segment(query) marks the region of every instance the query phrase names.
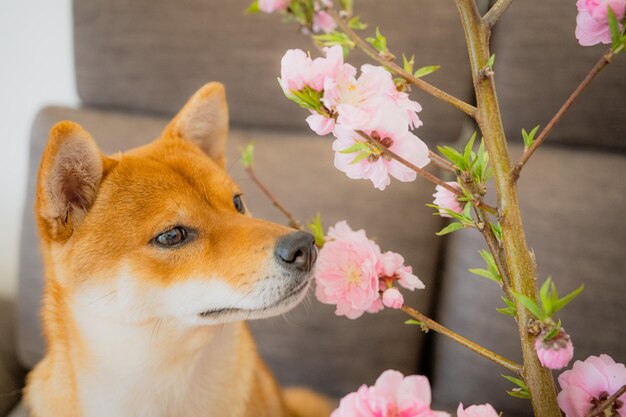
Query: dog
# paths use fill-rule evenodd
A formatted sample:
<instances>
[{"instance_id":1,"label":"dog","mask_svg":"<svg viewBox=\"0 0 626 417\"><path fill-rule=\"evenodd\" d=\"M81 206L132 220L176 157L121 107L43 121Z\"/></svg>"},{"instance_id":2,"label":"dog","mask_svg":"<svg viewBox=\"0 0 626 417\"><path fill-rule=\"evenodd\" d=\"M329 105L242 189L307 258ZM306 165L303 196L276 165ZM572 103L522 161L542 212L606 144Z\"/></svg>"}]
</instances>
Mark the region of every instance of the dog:
<instances>
[{"instance_id":1,"label":"dog","mask_svg":"<svg viewBox=\"0 0 626 417\"><path fill-rule=\"evenodd\" d=\"M40 165L35 209L46 272L42 316L47 353L28 376L24 399L33 417L329 417L331 409L327 399L304 389L281 390L257 353L245 320L276 316L291 310L303 299L312 280L316 254L313 235L249 216L237 185L224 170L228 125L228 111L224 86L213 81L196 92L155 141L127 152L104 156L88 132L75 123L65 121L54 125Z\"/></svg>"}]
</instances>

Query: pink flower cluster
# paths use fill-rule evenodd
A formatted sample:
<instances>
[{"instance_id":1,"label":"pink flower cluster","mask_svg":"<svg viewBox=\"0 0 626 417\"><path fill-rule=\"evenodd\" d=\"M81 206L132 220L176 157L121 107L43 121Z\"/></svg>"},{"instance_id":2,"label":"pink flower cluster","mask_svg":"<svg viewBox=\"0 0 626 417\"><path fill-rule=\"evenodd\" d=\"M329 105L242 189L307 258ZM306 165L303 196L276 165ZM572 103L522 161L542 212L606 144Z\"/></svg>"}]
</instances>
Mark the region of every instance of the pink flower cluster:
<instances>
[{"instance_id":1,"label":"pink flower cluster","mask_svg":"<svg viewBox=\"0 0 626 417\"><path fill-rule=\"evenodd\" d=\"M384 154L380 148L369 144L360 132L374 138L379 144L421 168L430 162L428 147L409 130L422 125L417 113L422 110L418 103L409 99L408 94L398 91L390 73L382 67L363 65L359 77L356 69L343 61L343 49L339 46L324 49L327 57L312 59L300 50L290 50L282 57L280 82L287 97L308 88L320 93L320 110L312 110L307 122L313 131L320 135L334 134L335 167L353 179L368 179L381 191L390 183L390 176L404 182L414 181L417 175L414 171Z\"/></svg>"},{"instance_id":2,"label":"pink flower cluster","mask_svg":"<svg viewBox=\"0 0 626 417\"><path fill-rule=\"evenodd\" d=\"M367 237L364 230L353 231L344 220L329 229L327 241L319 253L316 272L316 296L321 303L336 305L336 315L342 315L355 320L365 312L376 313L385 307L399 309L404 303L402 294L392 285L396 283L409 290L421 289L425 286L412 272L412 267L404 265L404 260L401 255L391 252L382 253L378 245Z\"/></svg>"},{"instance_id":3,"label":"pink flower cluster","mask_svg":"<svg viewBox=\"0 0 626 417\"><path fill-rule=\"evenodd\" d=\"M624 19L626 11L626 0L578 0L577 3L578 14L577 19L576 36L581 46L589 46L601 43L607 44L611 43L611 37L608 18L608 11L610 6L618 21Z\"/></svg>"},{"instance_id":4,"label":"pink flower cluster","mask_svg":"<svg viewBox=\"0 0 626 417\"><path fill-rule=\"evenodd\" d=\"M458 199L456 195L447 189L439 185L435 187L436 191L433 195L434 199L434 205L440 206L439 211L441 217L451 217L444 209L450 210L460 214L463 213L463 207L461 203ZM459 185L455 182L447 182L447 184L455 188L460 190Z\"/></svg>"},{"instance_id":5,"label":"pink flower cluster","mask_svg":"<svg viewBox=\"0 0 626 417\"><path fill-rule=\"evenodd\" d=\"M457 417L499 417L499 415L494 408L489 404L477 405L473 405L463 410L463 405L464 404L460 403L457 410Z\"/></svg>"},{"instance_id":6,"label":"pink flower cluster","mask_svg":"<svg viewBox=\"0 0 626 417\"><path fill-rule=\"evenodd\" d=\"M535 342L535 349L542 366L547 368L556 370L564 368L573 359L574 349L570 336L565 331L561 330L559 334L549 340L546 339L540 335Z\"/></svg>"},{"instance_id":7,"label":"pink flower cluster","mask_svg":"<svg viewBox=\"0 0 626 417\"><path fill-rule=\"evenodd\" d=\"M329 0L322 0L320 1L315 1L314 4L315 12L313 16L312 28L314 32L324 32L326 33L334 31L337 25L334 19L322 8L331 6L332 2ZM288 10L291 0L259 0L258 3L260 10L265 13L272 13L276 11Z\"/></svg>"},{"instance_id":8,"label":"pink flower cluster","mask_svg":"<svg viewBox=\"0 0 626 417\"><path fill-rule=\"evenodd\" d=\"M626 384L626 368L623 364L615 362L610 356L603 354L598 357L590 356L584 362L576 361L572 370L564 371L558 378L562 390L558 395L558 404L568 417L584 417L596 406L600 404ZM626 394L622 394L609 410L610 414L601 414L608 415L626 417Z\"/></svg>"},{"instance_id":9,"label":"pink flower cluster","mask_svg":"<svg viewBox=\"0 0 626 417\"><path fill-rule=\"evenodd\" d=\"M427 377L414 375L405 377L400 372L392 370L386 370L377 380L374 386L363 385L355 392L349 394L341 399L339 407L332 413L330 417L393 417L397 416L408 417L447 417L448 413L431 410L431 390Z\"/></svg>"}]
</instances>

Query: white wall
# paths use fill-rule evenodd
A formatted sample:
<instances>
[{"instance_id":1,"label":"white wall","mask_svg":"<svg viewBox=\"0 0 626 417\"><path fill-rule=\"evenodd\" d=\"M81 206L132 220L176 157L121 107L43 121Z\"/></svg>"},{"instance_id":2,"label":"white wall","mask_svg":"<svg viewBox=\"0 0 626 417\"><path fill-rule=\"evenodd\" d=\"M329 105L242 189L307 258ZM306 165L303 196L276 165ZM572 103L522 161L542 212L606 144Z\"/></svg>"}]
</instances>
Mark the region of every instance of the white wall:
<instances>
[{"instance_id":1,"label":"white wall","mask_svg":"<svg viewBox=\"0 0 626 417\"><path fill-rule=\"evenodd\" d=\"M25 191L29 132L33 117L40 108L47 104L60 104L75 105L78 101L75 90L73 60L71 21L71 0L1 0L0 5L0 191L0 296L14 294L16 282L21 216Z\"/></svg>"}]
</instances>

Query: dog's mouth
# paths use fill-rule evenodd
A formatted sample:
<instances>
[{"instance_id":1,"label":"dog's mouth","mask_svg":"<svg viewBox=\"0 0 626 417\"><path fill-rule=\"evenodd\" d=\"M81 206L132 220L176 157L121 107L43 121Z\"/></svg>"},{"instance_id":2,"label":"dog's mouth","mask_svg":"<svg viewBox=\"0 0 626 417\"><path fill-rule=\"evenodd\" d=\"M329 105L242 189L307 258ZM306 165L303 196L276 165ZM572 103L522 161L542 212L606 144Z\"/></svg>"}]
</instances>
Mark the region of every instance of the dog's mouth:
<instances>
[{"instance_id":1,"label":"dog's mouth","mask_svg":"<svg viewBox=\"0 0 626 417\"><path fill-rule=\"evenodd\" d=\"M202 318L208 318L215 319L216 317L242 313L245 315L250 316L254 314L264 313L270 310L286 306L308 289L313 279L306 279L305 281L299 284L279 300L268 306L257 309L247 309L243 308L227 307L216 309L207 310L198 314Z\"/></svg>"}]
</instances>

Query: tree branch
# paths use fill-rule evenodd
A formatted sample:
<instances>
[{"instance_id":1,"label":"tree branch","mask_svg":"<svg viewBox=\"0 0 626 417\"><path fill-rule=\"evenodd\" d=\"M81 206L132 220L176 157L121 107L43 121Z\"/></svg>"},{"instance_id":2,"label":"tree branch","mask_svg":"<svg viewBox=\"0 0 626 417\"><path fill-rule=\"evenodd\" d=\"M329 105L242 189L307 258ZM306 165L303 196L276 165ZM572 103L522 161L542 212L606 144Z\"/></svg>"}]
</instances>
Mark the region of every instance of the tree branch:
<instances>
[{"instance_id":1,"label":"tree branch","mask_svg":"<svg viewBox=\"0 0 626 417\"><path fill-rule=\"evenodd\" d=\"M404 305L401 309L408 315L422 324L426 329L430 329L447 337L459 344L492 361L513 372L520 374L522 367L518 364L507 359L471 341L458 334L426 316L413 308Z\"/></svg>"},{"instance_id":2,"label":"tree branch","mask_svg":"<svg viewBox=\"0 0 626 417\"><path fill-rule=\"evenodd\" d=\"M251 167L246 167L246 171L251 179L255 184L269 199L276 208L288 219L288 223L290 227L301 230L303 229L301 225L289 211L282 205L265 185L257 176L253 168Z\"/></svg>"},{"instance_id":3,"label":"tree branch","mask_svg":"<svg viewBox=\"0 0 626 417\"><path fill-rule=\"evenodd\" d=\"M384 58L354 31L332 6L326 10L335 21L341 29L356 45L360 49L372 59L385 67L412 84L429 94L453 106L474 118L476 113L476 108L465 102L443 91L421 79L415 77L394 62Z\"/></svg>"},{"instance_id":4,"label":"tree branch","mask_svg":"<svg viewBox=\"0 0 626 417\"><path fill-rule=\"evenodd\" d=\"M483 22L488 29L492 29L500 18L505 12L511 4L513 0L498 0L482 18Z\"/></svg>"},{"instance_id":5,"label":"tree branch","mask_svg":"<svg viewBox=\"0 0 626 417\"><path fill-rule=\"evenodd\" d=\"M542 131L534 142L523 154L519 160L514 166L511 172L512 181L517 181L521 171L529 159L537 149L546 139L551 132L580 95L590 83L611 61L614 55L614 51L610 51L602 56L562 106Z\"/></svg>"}]
</instances>

